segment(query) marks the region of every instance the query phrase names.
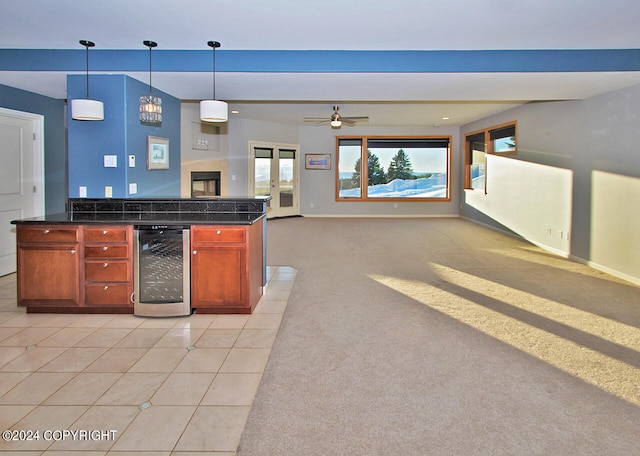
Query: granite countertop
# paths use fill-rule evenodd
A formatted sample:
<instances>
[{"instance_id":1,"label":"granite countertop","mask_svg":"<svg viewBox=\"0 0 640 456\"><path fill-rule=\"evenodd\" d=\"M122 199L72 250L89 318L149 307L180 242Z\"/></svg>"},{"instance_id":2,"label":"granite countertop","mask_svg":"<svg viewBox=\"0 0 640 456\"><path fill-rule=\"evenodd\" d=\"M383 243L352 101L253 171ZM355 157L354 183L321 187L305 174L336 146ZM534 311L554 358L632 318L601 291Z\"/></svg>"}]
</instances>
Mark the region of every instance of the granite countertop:
<instances>
[{"instance_id":1,"label":"granite countertop","mask_svg":"<svg viewBox=\"0 0 640 456\"><path fill-rule=\"evenodd\" d=\"M217 197L215 198L104 198L69 198L67 212L22 219L11 221L12 224L117 224L140 225L251 225L265 217L265 205L272 197L245 197L235 198Z\"/></svg>"},{"instance_id":2,"label":"granite countertop","mask_svg":"<svg viewBox=\"0 0 640 456\"><path fill-rule=\"evenodd\" d=\"M241 213L183 212L179 213L133 212L105 212L101 213L60 213L11 221L12 224L33 224L37 223L56 224L121 224L144 225L210 225L214 224L231 225L251 225L265 217L264 213L257 212Z\"/></svg>"}]
</instances>

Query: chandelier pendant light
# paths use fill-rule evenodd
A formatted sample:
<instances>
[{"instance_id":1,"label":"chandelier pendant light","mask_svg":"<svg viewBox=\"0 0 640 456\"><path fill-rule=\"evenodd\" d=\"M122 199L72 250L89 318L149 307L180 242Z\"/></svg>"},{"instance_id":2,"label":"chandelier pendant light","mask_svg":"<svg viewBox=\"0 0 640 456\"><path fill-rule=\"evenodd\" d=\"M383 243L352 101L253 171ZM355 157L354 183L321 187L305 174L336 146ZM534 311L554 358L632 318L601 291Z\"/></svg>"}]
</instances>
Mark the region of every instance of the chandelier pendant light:
<instances>
[{"instance_id":1,"label":"chandelier pendant light","mask_svg":"<svg viewBox=\"0 0 640 456\"><path fill-rule=\"evenodd\" d=\"M149 48L149 95L145 95L140 97L139 103L140 121L147 124L160 124L162 121L162 102L161 98L152 94L152 48L157 47L157 42L145 40L143 44Z\"/></svg>"},{"instance_id":2,"label":"chandelier pendant light","mask_svg":"<svg viewBox=\"0 0 640 456\"><path fill-rule=\"evenodd\" d=\"M77 120L99 121L104 120L104 104L100 101L89 99L88 51L90 47L94 47L96 43L86 40L80 40L79 43L86 48L86 99L77 99L71 100L71 109L72 119Z\"/></svg>"},{"instance_id":3,"label":"chandelier pendant light","mask_svg":"<svg viewBox=\"0 0 640 456\"><path fill-rule=\"evenodd\" d=\"M213 49L213 99L209 100L202 100L200 103L200 120L207 122L226 122L228 119L228 107L227 102L216 100L215 87L215 70L216 68L215 49L222 45L216 41L208 41L207 45Z\"/></svg>"}]
</instances>

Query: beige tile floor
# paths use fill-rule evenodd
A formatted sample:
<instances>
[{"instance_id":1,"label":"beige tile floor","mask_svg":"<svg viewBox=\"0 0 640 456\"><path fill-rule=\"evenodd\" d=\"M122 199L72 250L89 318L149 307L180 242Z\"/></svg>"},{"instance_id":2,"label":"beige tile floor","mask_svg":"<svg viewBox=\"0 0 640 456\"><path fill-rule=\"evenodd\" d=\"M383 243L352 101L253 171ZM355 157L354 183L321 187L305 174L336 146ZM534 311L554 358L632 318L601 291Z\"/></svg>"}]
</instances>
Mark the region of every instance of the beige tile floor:
<instances>
[{"instance_id":1,"label":"beige tile floor","mask_svg":"<svg viewBox=\"0 0 640 456\"><path fill-rule=\"evenodd\" d=\"M0 453L25 456L82 454L92 456L115 455L234 455L272 348L296 275L296 270L289 267L269 267L265 293L252 315L194 315L176 318L148 318L129 315L86 315L28 314L16 305L16 274L0 277L0 431L39 431L39 435L13 434L21 440L0 440ZM93 432L75 436L68 431L104 431L103 435Z\"/></svg>"}]
</instances>

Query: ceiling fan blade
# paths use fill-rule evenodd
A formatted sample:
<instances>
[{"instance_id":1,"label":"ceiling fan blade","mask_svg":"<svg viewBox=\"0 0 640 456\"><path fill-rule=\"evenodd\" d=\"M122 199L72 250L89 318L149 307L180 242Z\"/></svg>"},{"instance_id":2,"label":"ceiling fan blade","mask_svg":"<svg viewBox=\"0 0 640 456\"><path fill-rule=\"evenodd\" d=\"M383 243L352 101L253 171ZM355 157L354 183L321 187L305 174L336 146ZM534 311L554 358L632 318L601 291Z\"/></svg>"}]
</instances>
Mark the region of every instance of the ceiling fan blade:
<instances>
[{"instance_id":1,"label":"ceiling fan blade","mask_svg":"<svg viewBox=\"0 0 640 456\"><path fill-rule=\"evenodd\" d=\"M356 123L355 121L349 118L343 118L345 117L341 118L341 122L346 125L351 126L355 125Z\"/></svg>"},{"instance_id":2,"label":"ceiling fan blade","mask_svg":"<svg viewBox=\"0 0 640 456\"><path fill-rule=\"evenodd\" d=\"M304 117L303 121L304 120L306 122L317 122L330 121L326 118L320 118Z\"/></svg>"},{"instance_id":3,"label":"ceiling fan blade","mask_svg":"<svg viewBox=\"0 0 640 456\"><path fill-rule=\"evenodd\" d=\"M344 122L346 118L346 120L355 121L369 120L369 117L367 116L350 116L344 117L343 115L342 119Z\"/></svg>"}]
</instances>

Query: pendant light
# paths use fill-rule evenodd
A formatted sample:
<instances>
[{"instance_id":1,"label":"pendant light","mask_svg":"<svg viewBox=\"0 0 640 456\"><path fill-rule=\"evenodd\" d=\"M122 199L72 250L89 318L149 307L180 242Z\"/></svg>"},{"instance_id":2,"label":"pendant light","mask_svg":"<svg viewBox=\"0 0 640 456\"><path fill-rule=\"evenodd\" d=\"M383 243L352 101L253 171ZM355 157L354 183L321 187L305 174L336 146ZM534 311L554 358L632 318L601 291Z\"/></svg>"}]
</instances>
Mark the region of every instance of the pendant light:
<instances>
[{"instance_id":1,"label":"pendant light","mask_svg":"<svg viewBox=\"0 0 640 456\"><path fill-rule=\"evenodd\" d=\"M86 48L86 99L77 99L71 100L71 107L72 119L77 120L99 121L104 120L104 104L100 101L89 99L88 51L90 47L94 47L96 43L86 40L80 40L79 43Z\"/></svg>"},{"instance_id":2,"label":"pendant light","mask_svg":"<svg viewBox=\"0 0 640 456\"><path fill-rule=\"evenodd\" d=\"M143 44L149 48L149 95L141 96L139 102L140 121L149 124L160 124L162 121L162 101L160 97L152 95L152 48L157 47L157 42L145 40Z\"/></svg>"},{"instance_id":3,"label":"pendant light","mask_svg":"<svg viewBox=\"0 0 640 456\"><path fill-rule=\"evenodd\" d=\"M215 91L215 49L222 45L216 41L208 41L207 45L213 49L213 100L202 100L200 103L200 120L207 122L226 122L228 119L228 106L226 102L216 100Z\"/></svg>"}]
</instances>

